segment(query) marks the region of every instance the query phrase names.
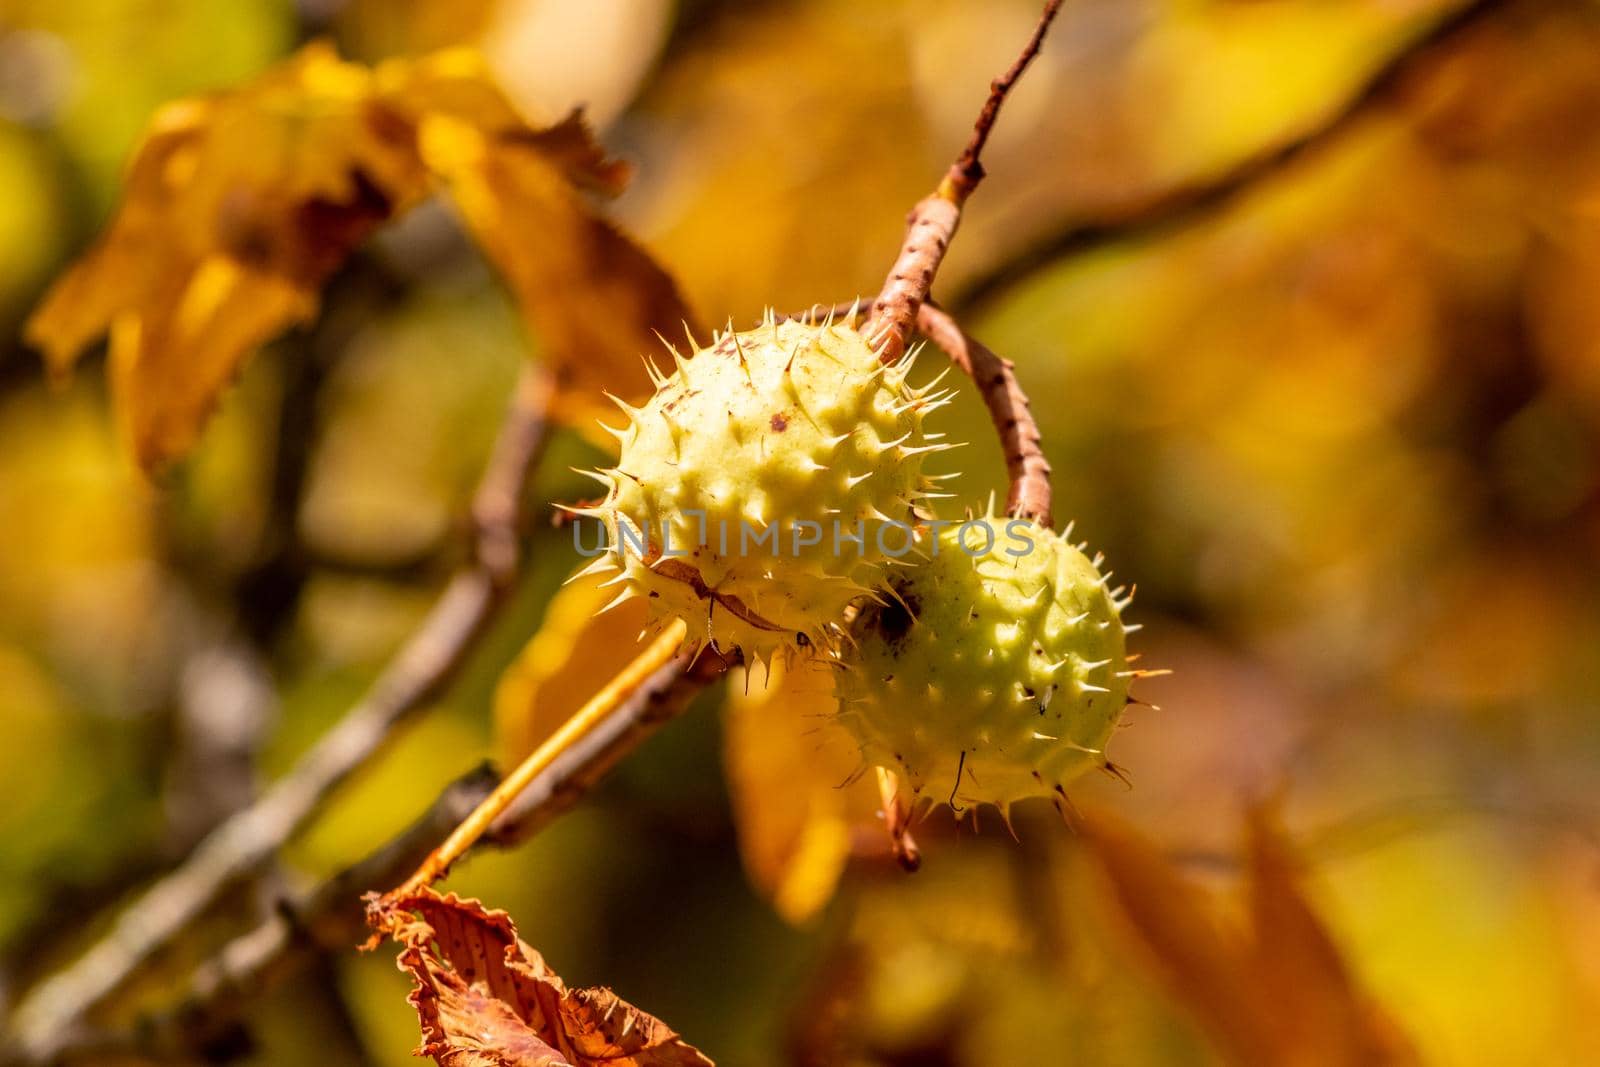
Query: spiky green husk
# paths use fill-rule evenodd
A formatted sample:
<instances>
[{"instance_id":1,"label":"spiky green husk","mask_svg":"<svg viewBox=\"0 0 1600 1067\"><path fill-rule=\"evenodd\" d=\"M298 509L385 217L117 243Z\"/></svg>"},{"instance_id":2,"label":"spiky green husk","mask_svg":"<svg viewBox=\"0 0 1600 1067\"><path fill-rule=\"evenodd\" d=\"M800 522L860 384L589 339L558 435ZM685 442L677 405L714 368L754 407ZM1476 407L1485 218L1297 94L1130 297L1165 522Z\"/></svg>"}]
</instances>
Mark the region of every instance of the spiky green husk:
<instances>
[{"instance_id":1,"label":"spiky green husk","mask_svg":"<svg viewBox=\"0 0 1600 1067\"><path fill-rule=\"evenodd\" d=\"M617 468L600 472L608 496L592 513L604 519L615 552L597 566L617 566L621 596L646 595L658 614L685 617L691 635L759 659L796 644L820 645L851 600L882 585L884 557L876 535L884 522L915 522L931 492L922 470L925 454L947 447L923 432L923 415L944 400L907 384L908 362L885 367L857 330L845 325L772 321L753 330L721 335L686 359L673 352L677 366L642 409L624 406L630 424L615 432L623 446ZM864 547L846 538L834 543L835 520L846 535L863 532ZM795 546L813 533L800 522L816 523L822 534L818 544ZM890 531L884 542L895 552L902 541ZM756 540L776 526L777 544Z\"/></svg>"},{"instance_id":2,"label":"spiky green husk","mask_svg":"<svg viewBox=\"0 0 1600 1067\"><path fill-rule=\"evenodd\" d=\"M841 722L857 736L869 761L898 770L918 796L954 805L993 804L1005 812L1013 801L1032 795L1064 795L1062 787L1088 768L1108 766L1104 750L1127 700L1129 678L1120 605L1093 561L1052 531L1030 523L1008 528L1006 518L988 517L996 541L988 552L974 556L960 548L958 528L944 529L928 559L894 577L895 602L866 609L851 632L857 642L842 653L837 683ZM968 529L966 542L975 553L985 546L980 531ZM1019 557L1007 553L1023 551L1022 538L1032 539L1033 550Z\"/></svg>"}]
</instances>

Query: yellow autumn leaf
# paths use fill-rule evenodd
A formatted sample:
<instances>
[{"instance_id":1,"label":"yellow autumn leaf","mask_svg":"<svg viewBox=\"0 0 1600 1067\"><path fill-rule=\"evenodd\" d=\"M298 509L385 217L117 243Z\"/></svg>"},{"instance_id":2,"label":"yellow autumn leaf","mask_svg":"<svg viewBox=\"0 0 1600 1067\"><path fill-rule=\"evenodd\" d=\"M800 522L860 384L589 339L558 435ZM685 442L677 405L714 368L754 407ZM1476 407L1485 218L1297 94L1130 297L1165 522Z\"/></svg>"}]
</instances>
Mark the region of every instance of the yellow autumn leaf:
<instances>
[{"instance_id":1,"label":"yellow autumn leaf","mask_svg":"<svg viewBox=\"0 0 1600 1067\"><path fill-rule=\"evenodd\" d=\"M353 55L376 57L426 54L443 48L468 46L480 52L510 99L543 109L581 104L597 126L605 127L620 115L655 68L677 15L675 0L609 0L605 3L553 3L548 0L343 0L333 18L332 29Z\"/></svg>"},{"instance_id":2,"label":"yellow autumn leaf","mask_svg":"<svg viewBox=\"0 0 1600 1067\"><path fill-rule=\"evenodd\" d=\"M873 777L859 773L863 768L859 747L834 720L837 704L829 669L814 661L797 661L791 671L779 660L772 662L770 678L757 669L744 685L732 684L725 719L725 763L741 853L749 878L786 920L799 924L828 903L859 837L885 847L888 839L876 815L878 800Z\"/></svg>"},{"instance_id":3,"label":"yellow autumn leaf","mask_svg":"<svg viewBox=\"0 0 1600 1067\"><path fill-rule=\"evenodd\" d=\"M587 209L574 181L604 192L617 186L623 175L596 153L576 118L537 135L498 135L455 114L434 114L423 127L422 152L428 166L445 179L464 222L489 259L504 276L522 312L539 337L557 383L554 415L568 424L590 429L595 419L614 412L604 392L639 403L654 390L643 359L650 353L666 357L657 334L681 337L692 317L674 282L645 251L605 219Z\"/></svg>"},{"instance_id":4,"label":"yellow autumn leaf","mask_svg":"<svg viewBox=\"0 0 1600 1067\"><path fill-rule=\"evenodd\" d=\"M41 349L52 374L64 374L88 344L105 331L122 306L147 302L156 296L157 281L175 267L180 255L174 243L161 240L162 217L158 204L164 195L167 173L179 151L191 152L199 126L201 107L181 104L169 106L156 116L143 146L130 163L125 179L122 207L97 247L59 280L27 325L28 340Z\"/></svg>"},{"instance_id":5,"label":"yellow autumn leaf","mask_svg":"<svg viewBox=\"0 0 1600 1067\"><path fill-rule=\"evenodd\" d=\"M320 283L373 228L426 193L429 183L401 118L372 98L369 72L339 60L328 47L313 44L245 88L167 105L156 117L129 167L120 207L98 244L57 282L28 324L27 335L55 374L64 373L99 334L110 332L112 378L119 415L140 462L149 467L179 456L192 445L218 394L260 343L315 314Z\"/></svg>"},{"instance_id":6,"label":"yellow autumn leaf","mask_svg":"<svg viewBox=\"0 0 1600 1067\"><path fill-rule=\"evenodd\" d=\"M391 60L378 66L375 71L376 91L388 105L406 114L422 126L434 117L458 120L491 136L511 135L523 131L527 124L517 108L495 84L486 64L478 53L468 48L449 48L423 57Z\"/></svg>"},{"instance_id":7,"label":"yellow autumn leaf","mask_svg":"<svg viewBox=\"0 0 1600 1067\"><path fill-rule=\"evenodd\" d=\"M208 256L193 271L174 298L144 317L118 316L111 331L110 372L126 436L136 442L140 459L149 463L180 454L190 448L215 399L234 376L238 360L279 332L286 323L307 319L315 312L316 296L283 276L246 266L228 256Z\"/></svg>"},{"instance_id":8,"label":"yellow autumn leaf","mask_svg":"<svg viewBox=\"0 0 1600 1067\"><path fill-rule=\"evenodd\" d=\"M602 389L637 400L650 388L640 355L660 346L652 331L678 331L689 316L672 280L646 253L598 215L581 191L615 196L627 182L628 167L607 157L577 114L548 127L533 126L496 86L480 56L461 49L386 64L375 70L340 60L327 45L313 44L244 88L171 104L155 117L129 168L121 204L100 242L58 281L28 324L27 333L55 374L63 374L98 336L109 333L115 402L136 456L149 469L190 449L221 392L260 344L317 313L319 288L356 246L378 227L447 183L473 236L503 274L540 339L561 387L557 414L586 425L603 410Z\"/></svg>"}]
</instances>

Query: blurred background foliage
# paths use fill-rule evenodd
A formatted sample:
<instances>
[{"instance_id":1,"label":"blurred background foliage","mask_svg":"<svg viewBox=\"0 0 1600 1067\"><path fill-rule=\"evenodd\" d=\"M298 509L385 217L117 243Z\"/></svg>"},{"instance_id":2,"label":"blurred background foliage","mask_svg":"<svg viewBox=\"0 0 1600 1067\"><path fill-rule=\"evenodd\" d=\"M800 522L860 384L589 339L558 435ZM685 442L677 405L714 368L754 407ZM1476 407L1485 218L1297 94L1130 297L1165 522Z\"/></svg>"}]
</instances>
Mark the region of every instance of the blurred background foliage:
<instances>
[{"instance_id":1,"label":"blurred background foliage","mask_svg":"<svg viewBox=\"0 0 1600 1067\"><path fill-rule=\"evenodd\" d=\"M1239 880L1244 801L1270 794L1312 871L1312 895L1353 969L1430 1063L1600 1062L1600 449L1600 8L1585 0L1461 5L1423 0L1069 0L1048 47L1001 120L976 197L936 292L979 337L1020 365L1057 474L1058 508L1138 591L1144 662L1176 673L1146 686L1113 753L1135 782L1087 781L1077 800L1120 810L1223 897ZM8 998L94 934L95 913L176 860L252 783L282 771L348 704L418 619L462 550L466 502L520 359L541 347L443 207L428 206L380 236L332 283L319 324L280 340L248 368L191 458L150 485L118 445L97 373L52 390L17 336L23 315L111 211L120 169L150 112L169 98L243 82L315 36L366 62L460 43L478 45L521 107L551 119L584 102L610 148L639 166L616 214L673 271L705 322L737 322L877 290L905 216L961 143L983 89L1033 23L1035 2L552 0L0 0L0 783L0 998ZM795 775L822 775L837 755L791 722L799 769L760 765L762 697L715 693L624 765L598 794L520 851L475 858L451 883L503 907L570 982L611 985L726 1063L1192 1063L1214 1056L1184 1004L1151 975L1088 861L1047 809L977 836L926 823L926 870L909 879L850 836L849 799L822 806L837 823L805 862L848 867L837 898L777 869L796 848ZM573 563L568 533L539 524L522 587L461 681L296 843L274 878L293 885L336 870L396 832L468 766L528 744L497 685ZM407 1064L416 1032L390 959L345 954L285 985L254 1015L252 1063ZM967 501L1003 490L1003 468L980 402L967 388L950 417ZM540 468L538 500L581 499L593 445L565 430ZM170 964L191 960L262 905L247 893ZM592 656L539 683L577 700L608 668ZM1446 17L1461 23L1426 50L1415 43Z\"/></svg>"}]
</instances>

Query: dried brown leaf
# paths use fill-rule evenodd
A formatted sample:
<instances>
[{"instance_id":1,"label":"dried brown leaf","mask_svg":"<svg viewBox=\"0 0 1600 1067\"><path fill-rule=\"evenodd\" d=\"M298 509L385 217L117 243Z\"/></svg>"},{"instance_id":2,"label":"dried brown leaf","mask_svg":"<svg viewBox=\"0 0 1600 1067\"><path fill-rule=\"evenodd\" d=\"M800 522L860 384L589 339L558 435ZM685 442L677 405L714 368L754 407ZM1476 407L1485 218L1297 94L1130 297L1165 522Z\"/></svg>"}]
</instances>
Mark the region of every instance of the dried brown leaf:
<instances>
[{"instance_id":1,"label":"dried brown leaf","mask_svg":"<svg viewBox=\"0 0 1600 1067\"><path fill-rule=\"evenodd\" d=\"M568 989L536 951L519 939L509 916L470 900L423 891L392 901L383 916L389 931L403 947L397 963L416 983L410 998L421 1022L423 1042L417 1054L431 1056L442 1067L710 1067L711 1062L660 1021L604 989Z\"/></svg>"}]
</instances>

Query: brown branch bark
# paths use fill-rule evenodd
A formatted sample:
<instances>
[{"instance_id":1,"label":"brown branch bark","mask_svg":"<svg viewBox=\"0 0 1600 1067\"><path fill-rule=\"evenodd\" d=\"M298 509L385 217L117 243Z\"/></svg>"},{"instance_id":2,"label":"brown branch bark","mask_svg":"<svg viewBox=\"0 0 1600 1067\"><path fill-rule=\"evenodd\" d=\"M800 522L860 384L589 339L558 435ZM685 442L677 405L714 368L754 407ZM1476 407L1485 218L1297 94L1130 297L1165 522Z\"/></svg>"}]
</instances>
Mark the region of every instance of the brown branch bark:
<instances>
[{"instance_id":1,"label":"brown branch bark","mask_svg":"<svg viewBox=\"0 0 1600 1067\"><path fill-rule=\"evenodd\" d=\"M884 363L894 363L903 357L917 313L930 292L934 278L959 224L961 206L941 193L935 193L918 202L908 218L907 235L864 331L868 341L880 349L880 357Z\"/></svg>"},{"instance_id":2,"label":"brown branch bark","mask_svg":"<svg viewBox=\"0 0 1600 1067\"><path fill-rule=\"evenodd\" d=\"M946 179L953 187L958 203L964 200L985 176L980 156L991 134L1004 101L1022 74L1038 54L1051 24L1059 12L1062 0L1047 0L1032 36L1009 69L991 83L990 93L974 125L973 133L967 145L956 161Z\"/></svg>"},{"instance_id":3,"label":"brown branch bark","mask_svg":"<svg viewBox=\"0 0 1600 1067\"><path fill-rule=\"evenodd\" d=\"M521 492L544 447L549 387L541 373L525 369L475 498L473 513L477 526L473 558L452 578L427 618L364 696L285 776L269 787L256 802L227 819L201 841L183 865L150 887L116 919L108 932L77 961L41 983L20 1003L9 1024L14 1044L26 1062L50 1062L63 1035L75 1031L91 1012L124 986L151 957L212 906L228 887L256 873L352 773L373 757L401 724L444 690L495 613L516 574Z\"/></svg>"},{"instance_id":4,"label":"brown branch bark","mask_svg":"<svg viewBox=\"0 0 1600 1067\"><path fill-rule=\"evenodd\" d=\"M965 282L951 303L964 309L985 306L1013 286L1052 263L1102 248L1164 236L1220 213L1266 181L1292 168L1389 104L1398 91L1443 48L1450 46L1494 13L1511 6L1511 0L1468 0L1432 24L1383 63L1343 105L1286 142L1264 148L1221 173L1148 195L1123 207L1100 212L1093 218L1073 220L987 271Z\"/></svg>"},{"instance_id":5,"label":"brown branch bark","mask_svg":"<svg viewBox=\"0 0 1600 1067\"><path fill-rule=\"evenodd\" d=\"M881 347L881 357L886 364L901 359L923 302L927 299L934 278L958 226L963 205L985 175L980 158L1008 93L1039 51L1044 38L1061 5L1061 0L1047 0L1032 36L1010 68L991 83L991 91L975 123L973 135L936 190L914 207L908 219L906 238L870 316L865 332L872 344Z\"/></svg>"},{"instance_id":6,"label":"brown branch bark","mask_svg":"<svg viewBox=\"0 0 1600 1067\"><path fill-rule=\"evenodd\" d=\"M357 863L296 898L283 901L270 918L228 943L195 971L176 1007L144 1016L126 1031L107 1032L84 1029L69 1035L47 1064L94 1062L112 1050L158 1060L186 1060L205 1053L208 1059L223 1059L225 1050L249 1046L238 1040L239 1019L252 1002L320 954L348 949L361 930L363 918L362 894L408 871L493 789L498 775L483 765L452 783L412 825Z\"/></svg>"}]
</instances>

